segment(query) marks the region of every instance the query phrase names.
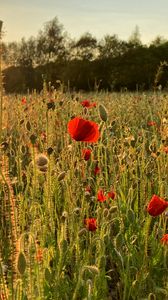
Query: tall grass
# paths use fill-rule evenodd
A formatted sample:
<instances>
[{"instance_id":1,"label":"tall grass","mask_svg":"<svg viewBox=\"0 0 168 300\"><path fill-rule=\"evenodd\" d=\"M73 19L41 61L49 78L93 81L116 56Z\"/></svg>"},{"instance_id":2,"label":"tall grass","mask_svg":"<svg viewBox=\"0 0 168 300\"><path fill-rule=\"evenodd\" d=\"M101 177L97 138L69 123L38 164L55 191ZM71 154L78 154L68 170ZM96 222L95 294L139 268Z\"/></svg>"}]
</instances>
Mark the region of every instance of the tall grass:
<instances>
[{"instance_id":1,"label":"tall grass","mask_svg":"<svg viewBox=\"0 0 168 300\"><path fill-rule=\"evenodd\" d=\"M73 95L49 88L45 83L43 92L39 96L36 92L26 95L4 95L3 119L1 149L0 209L0 299L30 299L95 300L168 299L168 267L167 246L160 243L160 239L166 232L168 223L166 214L153 218L146 212L146 207L153 193L165 198L168 194L168 155L165 150L168 145L168 94L134 94L124 93L120 94L100 93L85 95L80 93ZM73 141L67 131L68 122L74 115L98 122L101 135L98 143L88 146L92 149L91 160L85 161L82 157L82 149L88 147L86 143ZM97 201L97 193L102 188L105 194L112 190L116 193L115 199L108 198L102 203ZM93 232L89 231L84 224L84 218L97 218L97 230ZM87 98L97 103L97 107L84 109L80 102ZM105 108L108 119L103 121L98 108L100 104ZM47 162L42 167L36 162L39 154L47 158ZM94 171L97 164L101 172L95 176ZM156 122L153 126L148 125L150 121Z\"/></svg>"}]
</instances>

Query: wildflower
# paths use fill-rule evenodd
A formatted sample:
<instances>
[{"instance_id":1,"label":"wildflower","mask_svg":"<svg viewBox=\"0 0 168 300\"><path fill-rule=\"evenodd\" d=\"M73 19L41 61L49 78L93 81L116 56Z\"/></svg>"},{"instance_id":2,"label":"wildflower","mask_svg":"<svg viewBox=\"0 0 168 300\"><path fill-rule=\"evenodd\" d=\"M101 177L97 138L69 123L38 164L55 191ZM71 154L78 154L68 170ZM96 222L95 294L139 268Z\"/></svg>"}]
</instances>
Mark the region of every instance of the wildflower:
<instances>
[{"instance_id":1,"label":"wildflower","mask_svg":"<svg viewBox=\"0 0 168 300\"><path fill-rule=\"evenodd\" d=\"M26 98L24 96L21 100L22 105L26 104L27 102Z\"/></svg>"},{"instance_id":2,"label":"wildflower","mask_svg":"<svg viewBox=\"0 0 168 300\"><path fill-rule=\"evenodd\" d=\"M162 238L160 240L161 243L165 245L168 245L168 234L164 234Z\"/></svg>"},{"instance_id":3,"label":"wildflower","mask_svg":"<svg viewBox=\"0 0 168 300\"><path fill-rule=\"evenodd\" d=\"M147 207L147 210L150 215L155 217L156 216L157 216L164 212L164 211L168 206L168 202L156 195L153 195Z\"/></svg>"},{"instance_id":4,"label":"wildflower","mask_svg":"<svg viewBox=\"0 0 168 300\"><path fill-rule=\"evenodd\" d=\"M154 121L148 121L147 125L150 126L156 126L158 124Z\"/></svg>"},{"instance_id":5,"label":"wildflower","mask_svg":"<svg viewBox=\"0 0 168 300\"><path fill-rule=\"evenodd\" d=\"M100 189L97 194L97 200L100 202L104 202L107 198L104 194L103 190L101 189Z\"/></svg>"},{"instance_id":6,"label":"wildflower","mask_svg":"<svg viewBox=\"0 0 168 300\"><path fill-rule=\"evenodd\" d=\"M92 103L88 100L83 100L81 103L82 106L87 108L96 107L96 103L94 103L96 102Z\"/></svg>"},{"instance_id":7,"label":"wildflower","mask_svg":"<svg viewBox=\"0 0 168 300\"><path fill-rule=\"evenodd\" d=\"M100 174L101 169L97 166L99 165L96 165L94 171L94 175L97 176L95 175Z\"/></svg>"},{"instance_id":8,"label":"wildflower","mask_svg":"<svg viewBox=\"0 0 168 300\"><path fill-rule=\"evenodd\" d=\"M72 138L77 141L90 142L97 142L97 141L99 138L100 134L98 129L98 125L95 122L87 120L77 117L75 117L75 118L69 121L68 124L68 131Z\"/></svg>"},{"instance_id":9,"label":"wildflower","mask_svg":"<svg viewBox=\"0 0 168 300\"><path fill-rule=\"evenodd\" d=\"M82 151L82 155L85 161L88 161L90 159L91 153L92 151L89 149L83 149Z\"/></svg>"},{"instance_id":10,"label":"wildflower","mask_svg":"<svg viewBox=\"0 0 168 300\"><path fill-rule=\"evenodd\" d=\"M109 193L108 191L108 198L115 199L116 195L114 191L110 191Z\"/></svg>"},{"instance_id":11,"label":"wildflower","mask_svg":"<svg viewBox=\"0 0 168 300\"><path fill-rule=\"evenodd\" d=\"M84 218L84 223L86 227L89 231L96 231L97 227L97 220L94 218L86 218L85 220Z\"/></svg>"}]
</instances>

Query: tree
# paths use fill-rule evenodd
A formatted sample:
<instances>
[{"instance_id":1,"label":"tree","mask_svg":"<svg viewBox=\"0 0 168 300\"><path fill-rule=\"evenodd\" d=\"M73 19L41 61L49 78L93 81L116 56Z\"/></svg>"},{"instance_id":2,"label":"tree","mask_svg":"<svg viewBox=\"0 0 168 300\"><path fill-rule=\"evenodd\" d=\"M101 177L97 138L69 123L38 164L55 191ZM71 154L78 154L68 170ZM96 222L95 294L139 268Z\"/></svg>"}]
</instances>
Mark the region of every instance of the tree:
<instances>
[{"instance_id":1,"label":"tree","mask_svg":"<svg viewBox=\"0 0 168 300\"><path fill-rule=\"evenodd\" d=\"M73 43L71 48L72 50L72 57L78 59L83 60L87 60L91 61L92 60L96 57L97 53L97 42L96 38L95 38L88 32L84 34L77 40L78 41Z\"/></svg>"},{"instance_id":2,"label":"tree","mask_svg":"<svg viewBox=\"0 0 168 300\"><path fill-rule=\"evenodd\" d=\"M118 39L117 35L115 35L109 36L111 35L107 35L100 41L99 46L99 57L102 58L112 58L117 57L122 55L126 52L128 47L127 48L127 43Z\"/></svg>"},{"instance_id":3,"label":"tree","mask_svg":"<svg viewBox=\"0 0 168 300\"><path fill-rule=\"evenodd\" d=\"M31 67L36 65L36 59L37 61L36 54L36 42L35 38L31 37L27 42L23 37L22 39L18 46L19 55L18 60L18 64L21 66L27 67Z\"/></svg>"},{"instance_id":4,"label":"tree","mask_svg":"<svg viewBox=\"0 0 168 300\"><path fill-rule=\"evenodd\" d=\"M39 63L43 64L49 62L54 61L59 58L64 56L65 52L65 47L64 43L65 39L65 35L63 33L63 27L59 22L56 16L54 19L46 23L43 30L40 31L37 38L37 55L39 59Z\"/></svg>"},{"instance_id":5,"label":"tree","mask_svg":"<svg viewBox=\"0 0 168 300\"><path fill-rule=\"evenodd\" d=\"M134 30L131 35L128 41L128 43L129 43L131 47L135 48L141 46L142 44L141 40L141 36L140 31L138 26L136 25Z\"/></svg>"},{"instance_id":6,"label":"tree","mask_svg":"<svg viewBox=\"0 0 168 300\"><path fill-rule=\"evenodd\" d=\"M151 43L150 46L152 46L157 47L162 45L168 41L163 37L158 35Z\"/></svg>"}]
</instances>

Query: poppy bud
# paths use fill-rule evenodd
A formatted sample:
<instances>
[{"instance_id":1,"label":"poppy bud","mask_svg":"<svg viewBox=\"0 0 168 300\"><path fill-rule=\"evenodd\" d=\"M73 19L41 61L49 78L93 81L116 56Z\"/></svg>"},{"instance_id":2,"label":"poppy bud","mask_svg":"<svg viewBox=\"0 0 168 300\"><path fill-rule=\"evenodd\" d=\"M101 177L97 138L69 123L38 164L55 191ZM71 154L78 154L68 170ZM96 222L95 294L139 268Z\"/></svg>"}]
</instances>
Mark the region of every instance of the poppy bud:
<instances>
[{"instance_id":1,"label":"poppy bud","mask_svg":"<svg viewBox=\"0 0 168 300\"><path fill-rule=\"evenodd\" d=\"M105 105L100 104L99 107L99 114L102 121L106 122L108 118L107 110L106 109L104 106Z\"/></svg>"},{"instance_id":2,"label":"poppy bud","mask_svg":"<svg viewBox=\"0 0 168 300\"><path fill-rule=\"evenodd\" d=\"M39 154L36 158L35 160L37 165L39 168L42 167L43 167L48 164L48 158L43 154Z\"/></svg>"}]
</instances>

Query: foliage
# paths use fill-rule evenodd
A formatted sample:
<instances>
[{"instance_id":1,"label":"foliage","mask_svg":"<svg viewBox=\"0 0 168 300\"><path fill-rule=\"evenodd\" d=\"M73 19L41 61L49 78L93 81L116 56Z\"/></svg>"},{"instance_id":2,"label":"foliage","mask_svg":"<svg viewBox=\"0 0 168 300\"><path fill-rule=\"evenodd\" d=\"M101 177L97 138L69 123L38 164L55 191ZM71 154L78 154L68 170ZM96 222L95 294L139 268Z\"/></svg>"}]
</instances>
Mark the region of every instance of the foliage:
<instances>
[{"instance_id":1,"label":"foliage","mask_svg":"<svg viewBox=\"0 0 168 300\"><path fill-rule=\"evenodd\" d=\"M160 242L163 235L167 233L168 225L167 212L152 218L145 209L154 193L165 199L168 194L168 175L167 171L168 161L168 96L162 92L148 93L110 93L106 92L85 94L81 93L65 93L61 82L56 84L60 85L55 89L44 81L40 95L35 91L26 95L4 95L3 100L3 120L0 165L0 293L1 299L63 299L117 300L144 299L168 299L167 272L167 245ZM68 122L76 116L93 121L99 125L100 137L97 142L88 146L85 142L73 140L68 132ZM81 105L86 98L98 105L87 108ZM88 148L91 154L87 160L84 159L82 150ZM103 202L96 200L103 190ZM107 197L111 190L116 197Z\"/></svg>"},{"instance_id":2,"label":"foliage","mask_svg":"<svg viewBox=\"0 0 168 300\"><path fill-rule=\"evenodd\" d=\"M39 31L37 37L30 37L27 41L23 38L20 42L11 42L7 44L3 43L3 50L2 57L6 67L4 71L6 92L22 92L35 89L41 92L44 76L47 81L51 81L52 85L56 87L56 81L61 80L67 88L78 90L92 91L96 89L101 90L118 91L125 89L132 91L137 90L151 90L159 87L167 89L167 68L164 69L156 87L155 84L155 77L160 63L168 61L168 41L162 37L158 37L148 45L143 45L141 41L139 28L136 26L128 41L120 40L117 35L105 35L101 40L97 40L91 33L87 32L82 35L78 40L71 39L64 30L62 24L61 25L56 17L44 25L43 29ZM15 84L12 81L13 75ZM17 86L16 91L13 86ZM22 73L23 77L19 75Z\"/></svg>"}]
</instances>

